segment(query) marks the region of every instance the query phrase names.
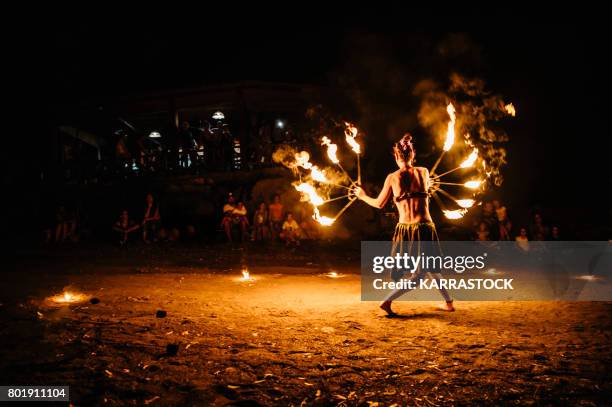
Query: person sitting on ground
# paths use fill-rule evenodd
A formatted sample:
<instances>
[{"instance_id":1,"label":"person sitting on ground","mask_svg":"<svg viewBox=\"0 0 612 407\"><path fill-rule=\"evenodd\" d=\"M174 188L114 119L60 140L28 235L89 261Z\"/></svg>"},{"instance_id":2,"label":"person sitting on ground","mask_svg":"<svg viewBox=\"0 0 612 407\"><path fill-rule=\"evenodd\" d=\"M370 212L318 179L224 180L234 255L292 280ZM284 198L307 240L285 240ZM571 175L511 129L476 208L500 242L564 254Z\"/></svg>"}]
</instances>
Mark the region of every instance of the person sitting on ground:
<instances>
[{"instance_id":1,"label":"person sitting on ground","mask_svg":"<svg viewBox=\"0 0 612 407\"><path fill-rule=\"evenodd\" d=\"M529 251L529 241L527 233L527 229L525 227L521 227L518 236L516 236L515 240L517 244L517 245L522 251L527 252Z\"/></svg>"},{"instance_id":2,"label":"person sitting on ground","mask_svg":"<svg viewBox=\"0 0 612 407\"><path fill-rule=\"evenodd\" d=\"M242 239L246 239L248 236L249 222L247 209L243 202L239 202L235 208L233 212L233 217L234 215L235 222L239 224L242 236Z\"/></svg>"},{"instance_id":3,"label":"person sitting on ground","mask_svg":"<svg viewBox=\"0 0 612 407\"><path fill-rule=\"evenodd\" d=\"M236 207L235 203L235 199L230 192L226 203L223 207L223 218L221 224L224 231L229 242L233 241L232 235L233 213Z\"/></svg>"},{"instance_id":4,"label":"person sitting on ground","mask_svg":"<svg viewBox=\"0 0 612 407\"><path fill-rule=\"evenodd\" d=\"M121 213L119 220L114 224L113 229L118 234L119 240L119 244L122 246L128 242L130 234L138 230L140 226L136 224L129 217L128 211L124 209Z\"/></svg>"},{"instance_id":5,"label":"person sitting on ground","mask_svg":"<svg viewBox=\"0 0 612 407\"><path fill-rule=\"evenodd\" d=\"M261 202L253 217L253 240L260 241L267 240L268 236L268 212L266 208L266 204L263 202Z\"/></svg>"},{"instance_id":6,"label":"person sitting on ground","mask_svg":"<svg viewBox=\"0 0 612 407\"><path fill-rule=\"evenodd\" d=\"M157 231L159 227L161 218L159 210L159 207L152 194L148 193L146 197L146 204L144 216L142 224L143 234L143 241L149 244L150 240L157 241Z\"/></svg>"},{"instance_id":7,"label":"person sitting on ground","mask_svg":"<svg viewBox=\"0 0 612 407\"><path fill-rule=\"evenodd\" d=\"M229 242L233 242L232 231L232 227L235 225L239 225L243 238L247 235L249 223L247 216L247 210L242 202L236 204L233 194L230 194L227 203L224 205L223 210L224 215L221 225Z\"/></svg>"},{"instance_id":8,"label":"person sitting on ground","mask_svg":"<svg viewBox=\"0 0 612 407\"><path fill-rule=\"evenodd\" d=\"M320 238L319 224L313 219L312 215L308 213L308 208L304 205L300 205L300 215L301 219L300 226L304 239L316 240Z\"/></svg>"},{"instance_id":9,"label":"person sitting on ground","mask_svg":"<svg viewBox=\"0 0 612 407\"><path fill-rule=\"evenodd\" d=\"M270 229L272 239L277 239L280 235L283 223L283 206L280 199L280 195L276 194L273 199L273 203L269 205L269 211Z\"/></svg>"},{"instance_id":10,"label":"person sitting on ground","mask_svg":"<svg viewBox=\"0 0 612 407\"><path fill-rule=\"evenodd\" d=\"M298 246L300 243L301 232L298 224L293 217L292 212L287 212L286 219L282 226L280 237L285 243L287 246L294 245Z\"/></svg>"}]
</instances>

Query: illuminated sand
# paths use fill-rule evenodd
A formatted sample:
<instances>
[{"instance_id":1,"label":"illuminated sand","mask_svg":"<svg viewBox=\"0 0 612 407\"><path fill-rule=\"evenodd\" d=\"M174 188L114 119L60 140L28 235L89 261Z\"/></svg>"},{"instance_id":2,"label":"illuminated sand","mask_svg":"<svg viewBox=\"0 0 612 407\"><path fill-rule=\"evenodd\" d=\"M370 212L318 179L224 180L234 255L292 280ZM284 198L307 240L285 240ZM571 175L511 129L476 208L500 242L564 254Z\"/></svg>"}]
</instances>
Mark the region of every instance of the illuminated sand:
<instances>
[{"instance_id":1,"label":"illuminated sand","mask_svg":"<svg viewBox=\"0 0 612 407\"><path fill-rule=\"evenodd\" d=\"M281 268L249 268L253 281L239 281L241 271L211 274L195 268L163 268L163 273L139 274L112 267L84 276L48 275L37 280L45 287L45 280L66 278L80 291L101 299L99 304L84 303L52 308L34 296L21 307L5 303L0 309L2 315L0 364L3 383L68 384L79 405L144 405L220 405L250 401L264 405L335 404L357 405L370 403L422 405L476 402L497 405L501 402L576 403L583 400L603 404L612 388L609 381L611 304L593 303L514 302L458 303L456 314L435 312L433 302L400 302L394 306L404 317L391 320L382 316L375 303L359 302L359 277L346 268L336 270L343 278L333 278L316 270ZM178 344L177 355L167 354L168 344ZM155 318L156 310L166 310L167 318Z\"/></svg>"}]
</instances>

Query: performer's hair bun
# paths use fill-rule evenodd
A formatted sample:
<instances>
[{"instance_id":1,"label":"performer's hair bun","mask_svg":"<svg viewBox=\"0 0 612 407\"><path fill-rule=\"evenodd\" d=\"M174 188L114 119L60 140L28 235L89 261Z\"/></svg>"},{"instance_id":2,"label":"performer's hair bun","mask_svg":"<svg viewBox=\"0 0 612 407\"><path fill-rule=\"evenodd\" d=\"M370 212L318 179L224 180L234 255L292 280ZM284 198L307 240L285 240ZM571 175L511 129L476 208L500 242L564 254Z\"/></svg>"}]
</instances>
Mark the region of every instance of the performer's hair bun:
<instances>
[{"instance_id":1,"label":"performer's hair bun","mask_svg":"<svg viewBox=\"0 0 612 407\"><path fill-rule=\"evenodd\" d=\"M406 163L411 164L414 159L415 152L414 147L412 143L412 135L409 133L407 131L399 141L394 144L394 149L403 159Z\"/></svg>"}]
</instances>

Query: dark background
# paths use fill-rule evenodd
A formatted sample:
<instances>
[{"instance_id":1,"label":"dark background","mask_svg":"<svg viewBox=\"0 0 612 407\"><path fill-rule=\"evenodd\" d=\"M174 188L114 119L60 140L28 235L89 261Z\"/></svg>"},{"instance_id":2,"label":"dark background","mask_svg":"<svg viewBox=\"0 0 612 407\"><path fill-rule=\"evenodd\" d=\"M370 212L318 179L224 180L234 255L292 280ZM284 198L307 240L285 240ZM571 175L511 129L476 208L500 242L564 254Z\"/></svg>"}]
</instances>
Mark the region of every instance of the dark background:
<instances>
[{"instance_id":1,"label":"dark background","mask_svg":"<svg viewBox=\"0 0 612 407\"><path fill-rule=\"evenodd\" d=\"M215 6L199 11L182 6L152 16L146 9L127 15L122 9L87 9L76 15L61 14L25 20L14 34L16 78L27 101L26 120L11 139L21 147L36 148L36 140L67 114L57 106L77 102L94 106L121 95L139 91L251 80L320 84L350 95L358 90L363 98L348 110L360 121L364 112L413 115L419 109L411 95L413 85L424 78L445 79L452 71L486 80L487 87L515 104L519 115L505 127L510 137L505 180L498 194L515 205L574 208L577 217L609 217L610 172L608 162L608 76L607 63L608 37L601 10L561 10L537 12L512 8L495 10L468 9L453 10L391 7L377 4L367 8L328 9L317 6L291 8L287 5L270 10L247 9L237 4L226 8ZM36 182L30 157L9 155L5 161L5 185L20 187ZM373 163L370 156L366 176L373 181L384 178L390 162Z\"/></svg>"}]
</instances>

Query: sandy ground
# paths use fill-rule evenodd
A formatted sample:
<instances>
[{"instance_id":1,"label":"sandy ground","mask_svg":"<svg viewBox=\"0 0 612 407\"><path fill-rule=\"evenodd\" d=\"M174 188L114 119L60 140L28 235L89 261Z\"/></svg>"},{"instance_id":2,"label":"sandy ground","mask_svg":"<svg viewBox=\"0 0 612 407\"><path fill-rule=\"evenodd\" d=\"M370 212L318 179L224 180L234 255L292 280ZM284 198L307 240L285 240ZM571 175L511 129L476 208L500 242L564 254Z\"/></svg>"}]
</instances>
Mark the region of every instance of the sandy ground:
<instances>
[{"instance_id":1,"label":"sandy ground","mask_svg":"<svg viewBox=\"0 0 612 407\"><path fill-rule=\"evenodd\" d=\"M0 305L0 384L70 385L74 405L377 405L431 405L466 404L609 405L611 387L612 303L505 302L459 302L455 313L436 312L434 302L397 302L398 318L386 318L373 302L361 302L357 267L345 265L336 269L343 277L335 279L323 275L321 267L301 268L258 266L250 267L254 282L237 281L240 268L212 269L191 266L125 267L94 260L85 272L82 259L63 268L60 261L48 267L43 262L1 273ZM100 300L97 304L86 302L64 305L53 304L45 298L67 287ZM163 319L156 316L158 309L167 312Z\"/></svg>"}]
</instances>

